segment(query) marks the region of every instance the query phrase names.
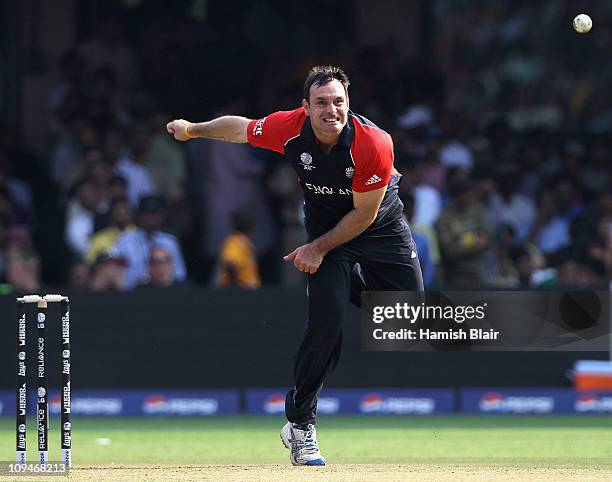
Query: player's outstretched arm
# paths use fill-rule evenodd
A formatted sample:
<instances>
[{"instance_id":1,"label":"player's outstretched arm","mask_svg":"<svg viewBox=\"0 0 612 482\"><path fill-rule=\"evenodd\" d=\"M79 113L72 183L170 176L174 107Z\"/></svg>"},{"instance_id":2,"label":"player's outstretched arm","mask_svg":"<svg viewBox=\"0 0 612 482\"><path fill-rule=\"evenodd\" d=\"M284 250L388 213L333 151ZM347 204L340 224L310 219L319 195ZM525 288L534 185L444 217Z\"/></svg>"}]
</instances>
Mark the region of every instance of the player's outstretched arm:
<instances>
[{"instance_id":1,"label":"player's outstretched arm","mask_svg":"<svg viewBox=\"0 0 612 482\"><path fill-rule=\"evenodd\" d=\"M223 116L207 122L192 123L183 119L174 120L166 125L167 130L176 140L185 141L195 138L204 138L237 143L247 143L247 129L250 119L239 116Z\"/></svg>"}]
</instances>

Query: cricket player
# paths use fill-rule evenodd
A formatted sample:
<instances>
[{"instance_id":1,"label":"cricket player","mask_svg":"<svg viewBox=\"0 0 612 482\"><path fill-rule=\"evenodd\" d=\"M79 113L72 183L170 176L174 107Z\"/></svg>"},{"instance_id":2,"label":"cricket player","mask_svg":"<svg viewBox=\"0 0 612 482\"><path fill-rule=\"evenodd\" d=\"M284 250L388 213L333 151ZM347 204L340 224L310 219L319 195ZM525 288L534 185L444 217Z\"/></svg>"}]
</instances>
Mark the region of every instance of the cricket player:
<instances>
[{"instance_id":1,"label":"cricket player","mask_svg":"<svg viewBox=\"0 0 612 482\"><path fill-rule=\"evenodd\" d=\"M305 198L304 211L308 241L283 257L306 275L309 313L304 338L298 350L294 368L295 384L286 397L287 424L282 428L281 439L290 452L292 465L326 465L318 446L315 429L317 398L327 374L337 365L341 351L342 331L350 300L360 306L360 291L365 290L423 290L422 274L410 229L402 216L403 206L397 194L401 176L394 167L393 143L390 135L365 118L349 110L348 77L339 67L317 66L310 71L306 79L301 107L290 111L282 111L254 120L237 116L223 116L207 122L193 123L180 119L167 123L167 129L179 142L199 137L241 143L271 150L284 155L296 171Z\"/></svg>"}]
</instances>

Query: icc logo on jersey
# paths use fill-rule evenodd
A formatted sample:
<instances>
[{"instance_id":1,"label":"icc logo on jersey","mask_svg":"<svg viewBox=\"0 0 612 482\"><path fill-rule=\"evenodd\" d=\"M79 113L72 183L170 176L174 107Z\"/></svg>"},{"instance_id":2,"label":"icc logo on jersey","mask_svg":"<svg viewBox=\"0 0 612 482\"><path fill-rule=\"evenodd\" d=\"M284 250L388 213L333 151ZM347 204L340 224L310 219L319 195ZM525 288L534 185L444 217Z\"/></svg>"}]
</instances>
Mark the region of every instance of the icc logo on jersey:
<instances>
[{"instance_id":1,"label":"icc logo on jersey","mask_svg":"<svg viewBox=\"0 0 612 482\"><path fill-rule=\"evenodd\" d=\"M306 170L310 170L308 171L315 169L315 166L312 166L312 157L309 153L303 152L300 156L302 167Z\"/></svg>"}]
</instances>

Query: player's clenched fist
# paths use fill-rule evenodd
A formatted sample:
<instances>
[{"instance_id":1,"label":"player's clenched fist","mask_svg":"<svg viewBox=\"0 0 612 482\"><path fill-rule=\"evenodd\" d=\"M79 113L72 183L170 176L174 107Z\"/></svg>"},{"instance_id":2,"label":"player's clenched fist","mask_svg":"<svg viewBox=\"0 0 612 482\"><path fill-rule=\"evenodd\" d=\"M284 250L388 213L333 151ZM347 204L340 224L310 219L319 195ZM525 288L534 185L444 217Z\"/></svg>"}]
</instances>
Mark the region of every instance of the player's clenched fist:
<instances>
[{"instance_id":1,"label":"player's clenched fist","mask_svg":"<svg viewBox=\"0 0 612 482\"><path fill-rule=\"evenodd\" d=\"M183 119L178 119L168 123L166 127L168 132L173 135L176 140L182 141L186 141L194 137L194 136L189 133L189 128L191 125L191 123Z\"/></svg>"}]
</instances>

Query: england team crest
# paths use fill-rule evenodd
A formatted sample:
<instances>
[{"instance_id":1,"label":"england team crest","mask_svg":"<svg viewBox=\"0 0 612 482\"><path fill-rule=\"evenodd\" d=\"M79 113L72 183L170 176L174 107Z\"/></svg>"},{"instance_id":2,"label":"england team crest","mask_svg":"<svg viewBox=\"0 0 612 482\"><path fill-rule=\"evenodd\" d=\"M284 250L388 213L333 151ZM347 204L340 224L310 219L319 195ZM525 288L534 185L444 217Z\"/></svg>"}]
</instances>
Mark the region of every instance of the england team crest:
<instances>
[{"instance_id":1,"label":"england team crest","mask_svg":"<svg viewBox=\"0 0 612 482\"><path fill-rule=\"evenodd\" d=\"M346 168L346 177L350 179L352 179L354 174L354 169L353 167L350 167Z\"/></svg>"},{"instance_id":2,"label":"england team crest","mask_svg":"<svg viewBox=\"0 0 612 482\"><path fill-rule=\"evenodd\" d=\"M300 156L301 164L305 171L306 170L310 170L308 171L315 169L315 168L316 167L311 165L313 160L311 155L307 152L303 152Z\"/></svg>"}]
</instances>

